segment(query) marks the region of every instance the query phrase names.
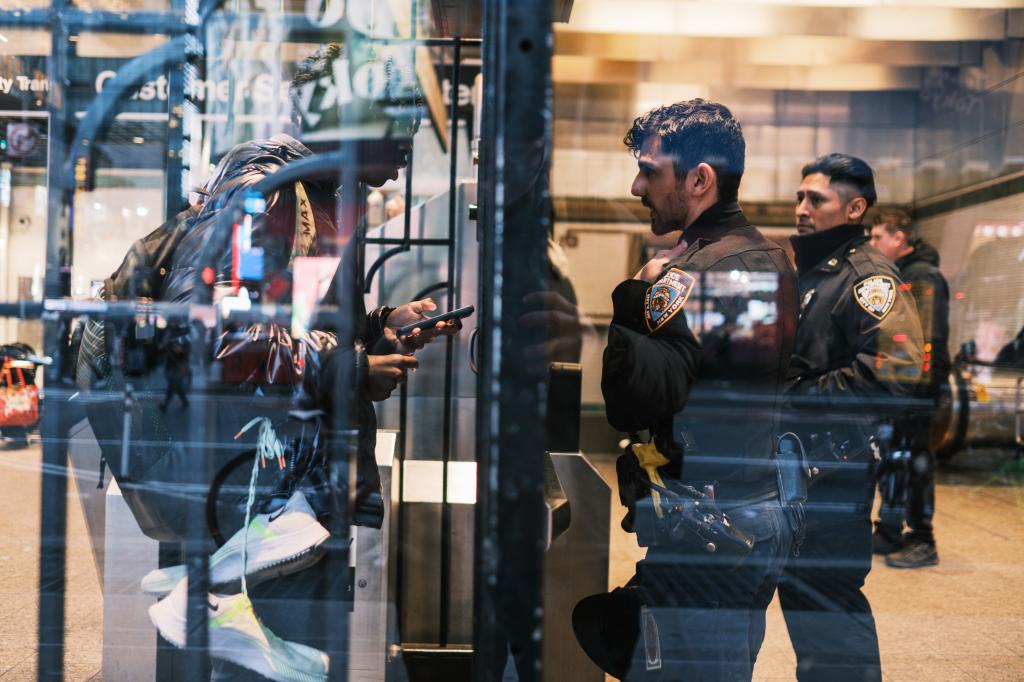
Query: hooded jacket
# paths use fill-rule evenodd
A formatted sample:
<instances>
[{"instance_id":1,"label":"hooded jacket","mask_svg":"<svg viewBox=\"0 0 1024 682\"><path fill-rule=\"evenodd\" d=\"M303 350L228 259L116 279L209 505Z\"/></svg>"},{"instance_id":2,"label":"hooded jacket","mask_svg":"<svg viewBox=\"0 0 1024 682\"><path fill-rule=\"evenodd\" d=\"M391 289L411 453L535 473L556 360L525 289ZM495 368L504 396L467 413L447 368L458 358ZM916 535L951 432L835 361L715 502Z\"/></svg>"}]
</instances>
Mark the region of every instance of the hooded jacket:
<instances>
[{"instance_id":1,"label":"hooded jacket","mask_svg":"<svg viewBox=\"0 0 1024 682\"><path fill-rule=\"evenodd\" d=\"M311 332L296 340L275 324L228 330L214 340L213 356L226 366L229 354L243 359L240 378L224 378L209 396L218 404L210 411L204 436L208 439L215 473L233 456L232 437L253 413L272 417L277 428L289 408L321 409L329 432L358 427L357 501L352 522L379 527L384 514L374 454L376 419L366 388L366 351L380 342L389 308L365 314L353 246L342 254L337 298L351 303L352 325L346 330L350 343L340 345L333 325L313 323ZM136 441L127 463L121 463L121 392L126 381L125 372L110 363L108 326L97 320L86 325L78 367L79 385L86 390L114 391L116 405L100 404L90 412L90 421L115 475L129 474L121 483L133 512L146 534L165 541L183 536L184 500L174 492L178 485L208 485L203 468L194 464L194 452L181 448L187 439L175 414L160 415L142 390L151 382L160 386L162 379L152 366L145 374L128 379L137 389L131 440ZM198 262L215 229L222 228L221 213L242 191L289 164L312 154L295 139L282 134L271 139L239 144L222 159L205 188L209 196L201 209L185 211L136 243L107 284L104 299L147 297L162 301L184 303L192 300ZM290 302L292 256L337 255L336 198L330 183L301 181L312 212L312 229L296 218L297 187L284 187L264 197L265 209L253 217L252 245L264 248L264 294L272 301ZM229 239L224 250L216 255L214 286L231 283L232 255ZM346 397L339 409L347 423L335 424L334 398L340 391Z\"/></svg>"},{"instance_id":2,"label":"hooded jacket","mask_svg":"<svg viewBox=\"0 0 1024 682\"><path fill-rule=\"evenodd\" d=\"M932 391L947 380L951 366L949 350L949 287L939 268L939 254L931 244L919 238L912 243L913 251L897 260L896 265L904 282L909 286L916 305L925 343L930 344L930 348L926 346L922 371L925 379Z\"/></svg>"}]
</instances>

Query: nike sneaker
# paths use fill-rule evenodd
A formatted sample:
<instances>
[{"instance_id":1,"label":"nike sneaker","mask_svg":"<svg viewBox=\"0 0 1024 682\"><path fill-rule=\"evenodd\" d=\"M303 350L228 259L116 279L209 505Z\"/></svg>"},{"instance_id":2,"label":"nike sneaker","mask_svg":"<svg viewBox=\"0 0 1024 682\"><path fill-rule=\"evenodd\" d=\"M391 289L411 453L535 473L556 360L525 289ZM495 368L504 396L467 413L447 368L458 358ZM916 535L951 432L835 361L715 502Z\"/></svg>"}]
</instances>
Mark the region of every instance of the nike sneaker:
<instances>
[{"instance_id":1,"label":"nike sneaker","mask_svg":"<svg viewBox=\"0 0 1024 682\"><path fill-rule=\"evenodd\" d=\"M284 506L272 513L256 515L249 523L247 542L244 529L238 530L209 560L210 582L212 586L223 585L239 581L241 577L242 547L246 543L247 580L250 585L274 577L298 571L313 565L323 556L323 546L330 534L318 521L303 493L296 491ZM143 592L150 596L161 597L169 593L187 574L187 566L177 565L151 571L140 581Z\"/></svg>"},{"instance_id":2,"label":"nike sneaker","mask_svg":"<svg viewBox=\"0 0 1024 682\"><path fill-rule=\"evenodd\" d=\"M210 593L208 597L208 633L209 653L211 657L226 660L278 682L326 682L330 660L325 653L312 647L279 638L259 620L248 597L243 594L223 596ZM149 616L162 637L178 648L186 648L186 617L188 593L188 582L186 577L165 598L149 608Z\"/></svg>"}]
</instances>

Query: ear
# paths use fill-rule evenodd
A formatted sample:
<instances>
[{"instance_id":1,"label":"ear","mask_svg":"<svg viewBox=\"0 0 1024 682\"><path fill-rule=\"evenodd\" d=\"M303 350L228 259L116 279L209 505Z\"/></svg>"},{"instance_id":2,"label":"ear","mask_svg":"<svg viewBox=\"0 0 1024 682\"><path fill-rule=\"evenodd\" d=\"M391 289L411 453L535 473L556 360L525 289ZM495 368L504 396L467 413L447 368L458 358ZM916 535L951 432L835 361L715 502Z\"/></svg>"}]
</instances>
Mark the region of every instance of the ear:
<instances>
[{"instance_id":1,"label":"ear","mask_svg":"<svg viewBox=\"0 0 1024 682\"><path fill-rule=\"evenodd\" d=\"M858 223L864 215L868 208L867 203L865 198L860 196L856 196L849 201L847 205L847 220L848 224Z\"/></svg>"},{"instance_id":2,"label":"ear","mask_svg":"<svg viewBox=\"0 0 1024 682\"><path fill-rule=\"evenodd\" d=\"M689 184L693 194L698 197L703 196L710 191L717 192L717 173L709 164L701 162L692 172L692 180Z\"/></svg>"}]
</instances>

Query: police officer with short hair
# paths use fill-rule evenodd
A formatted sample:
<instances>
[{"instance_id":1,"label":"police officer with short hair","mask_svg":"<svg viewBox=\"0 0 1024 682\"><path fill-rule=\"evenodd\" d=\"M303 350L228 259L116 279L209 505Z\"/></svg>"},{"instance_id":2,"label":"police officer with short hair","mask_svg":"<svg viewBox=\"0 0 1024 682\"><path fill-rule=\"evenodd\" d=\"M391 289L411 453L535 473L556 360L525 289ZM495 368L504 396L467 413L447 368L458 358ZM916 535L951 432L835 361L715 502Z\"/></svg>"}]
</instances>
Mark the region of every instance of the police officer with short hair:
<instances>
[{"instance_id":1,"label":"police officer with short hair","mask_svg":"<svg viewBox=\"0 0 1024 682\"><path fill-rule=\"evenodd\" d=\"M919 236L909 216L899 208L879 211L872 221L871 244L894 263L915 301L925 340L920 392L925 401L921 409L910 415L903 427L907 457L891 463L887 475L880 474L879 489L882 500L880 519L876 524L873 545L875 553L887 555L886 565L899 568L915 568L938 564L938 557L932 523L935 500L935 460L931 444L934 418L939 398L948 381L951 365L948 347L949 333L949 287L939 268L939 255L935 248ZM904 520L910 531L903 534Z\"/></svg>"},{"instance_id":2,"label":"police officer with short hair","mask_svg":"<svg viewBox=\"0 0 1024 682\"><path fill-rule=\"evenodd\" d=\"M636 119L624 141L637 157L638 171L631 190L651 212L652 231L658 236L682 229L679 245L649 261L634 278L620 283L612 294L614 312L603 362L602 388L609 422L621 432L651 432L618 461L620 497L629 510L623 525L650 549L627 588L583 600L574 612L574 625L585 650L608 672L631 679L748 680L764 635L766 609L791 544L792 528L780 498L773 452L780 425L782 392L795 332L797 281L784 251L749 223L736 201L746 147L740 126L725 106L696 99L655 109ZM707 299L726 310L734 322L752 309L767 311L747 335L726 324L710 330L701 321ZM716 527L719 537L700 539L676 512L685 507ZM766 296L753 304L752 295Z\"/></svg>"},{"instance_id":3,"label":"police officer with short hair","mask_svg":"<svg viewBox=\"0 0 1024 682\"><path fill-rule=\"evenodd\" d=\"M797 236L792 237L799 279L800 313L791 372L789 424L801 437L810 458L812 477L806 508L805 536L788 563L779 584L780 601L797 658L797 678L802 681L881 680L877 636L870 606L861 589L871 566L871 510L878 445L873 438L880 420L898 410L913 395L922 362L920 327L915 309L892 263L867 243L861 219L876 199L872 169L863 160L843 154L830 154L804 166L796 203Z\"/></svg>"}]
</instances>

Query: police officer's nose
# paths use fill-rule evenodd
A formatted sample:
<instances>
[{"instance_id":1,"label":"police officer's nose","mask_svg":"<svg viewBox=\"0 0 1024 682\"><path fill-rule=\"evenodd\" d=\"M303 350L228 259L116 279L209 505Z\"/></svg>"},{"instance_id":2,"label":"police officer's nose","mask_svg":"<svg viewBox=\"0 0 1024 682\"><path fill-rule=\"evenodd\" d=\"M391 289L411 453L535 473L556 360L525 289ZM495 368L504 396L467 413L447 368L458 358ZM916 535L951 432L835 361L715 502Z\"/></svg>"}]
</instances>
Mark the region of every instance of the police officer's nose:
<instances>
[{"instance_id":1,"label":"police officer's nose","mask_svg":"<svg viewBox=\"0 0 1024 682\"><path fill-rule=\"evenodd\" d=\"M646 187L643 179L642 174L638 173L631 186L631 195L642 198L646 193Z\"/></svg>"}]
</instances>

